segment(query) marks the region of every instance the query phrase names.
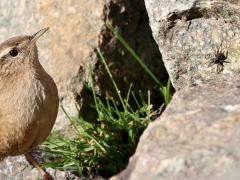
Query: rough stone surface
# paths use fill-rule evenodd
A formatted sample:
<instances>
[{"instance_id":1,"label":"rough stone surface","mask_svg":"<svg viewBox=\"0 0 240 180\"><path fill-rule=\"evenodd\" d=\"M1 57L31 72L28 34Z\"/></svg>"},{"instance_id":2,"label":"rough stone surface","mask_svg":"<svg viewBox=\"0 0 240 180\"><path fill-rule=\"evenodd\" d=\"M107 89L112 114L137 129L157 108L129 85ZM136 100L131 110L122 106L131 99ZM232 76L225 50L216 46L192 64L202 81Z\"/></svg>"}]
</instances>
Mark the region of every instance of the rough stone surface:
<instances>
[{"instance_id":1,"label":"rough stone surface","mask_svg":"<svg viewBox=\"0 0 240 180\"><path fill-rule=\"evenodd\" d=\"M18 156L16 157L10 157L5 160L4 163L0 163L0 179L9 180L33 180L42 179L41 175L37 169L30 166L29 167L29 163L24 159L26 158L22 156ZM71 180L80 180L80 178L73 175L68 172L66 172L55 170L49 168L47 171L53 178L55 180L64 180L66 179Z\"/></svg>"},{"instance_id":2,"label":"rough stone surface","mask_svg":"<svg viewBox=\"0 0 240 180\"><path fill-rule=\"evenodd\" d=\"M234 0L174 0L170 1L166 0L145 0L146 6L148 11L150 22L154 37L158 45L168 72L172 81L174 87L178 90L181 88L191 84L199 84L203 80L215 78L217 76L216 65L209 67L209 64L215 56L217 50L222 42L223 53L229 52L226 60L230 63L224 63L224 70L220 73L226 76L240 73L239 61L240 51L240 0Z\"/></svg>"},{"instance_id":3,"label":"rough stone surface","mask_svg":"<svg viewBox=\"0 0 240 180\"><path fill-rule=\"evenodd\" d=\"M59 1L55 0L35 0L31 1L21 0L17 1L13 0L4 0L0 2L1 13L0 11L0 34L1 32L0 40L3 41L12 36L27 34L31 34L44 27L50 27L50 31L38 41L40 59L44 67L53 77L58 86L59 94L62 99L62 103L67 112L74 116L78 115L73 94L72 93L72 81L78 74L79 70L84 64L97 45L98 37L104 22L102 19L104 6L104 0L95 0L91 1L85 0L82 1L74 0ZM63 129L68 122L60 109L56 129Z\"/></svg>"},{"instance_id":4,"label":"rough stone surface","mask_svg":"<svg viewBox=\"0 0 240 180\"><path fill-rule=\"evenodd\" d=\"M34 180L43 179L43 178L39 170L33 166L29 164L29 163L25 158L24 156L17 156L13 157L9 157L4 160L4 162L0 163L0 179L3 180ZM54 180L103 180L103 178L98 176L85 176L79 177L75 175L69 171L67 171L61 170L63 171L53 169L51 168L47 168L46 171L53 179ZM41 155L41 153L39 150L35 150L32 154L35 160L36 160L40 163L42 163L42 161L45 161Z\"/></svg>"},{"instance_id":5,"label":"rough stone surface","mask_svg":"<svg viewBox=\"0 0 240 180\"><path fill-rule=\"evenodd\" d=\"M232 0L219 1L212 0L145 0L148 13L153 34L161 52L166 68L177 91L172 101L160 118L150 124L141 138L135 154L130 160L129 164L125 170L118 175L112 178L113 180L126 179L134 180L141 179L176 180L200 180L207 179L211 180L228 179L235 180L240 178L239 168L240 166L240 151L238 145L240 141L240 77L239 73L240 41L240 0ZM221 56L220 59L228 62L223 62L223 70L217 72L217 68L222 66L217 64L209 66L216 56L217 51L222 43L222 49L218 52Z\"/></svg>"},{"instance_id":6,"label":"rough stone surface","mask_svg":"<svg viewBox=\"0 0 240 180\"><path fill-rule=\"evenodd\" d=\"M155 121L151 123L141 138L135 154L131 159L127 169L112 179L120 179L124 180L126 179L135 180L140 179L189 180L210 179L208 180L226 179L230 179L234 180L239 179L240 175L239 171L240 163L240 150L238 145L240 141L240 76L232 76L225 79L224 75L214 80L206 82L200 85L184 88L175 94L171 103L161 117Z\"/></svg>"}]
</instances>

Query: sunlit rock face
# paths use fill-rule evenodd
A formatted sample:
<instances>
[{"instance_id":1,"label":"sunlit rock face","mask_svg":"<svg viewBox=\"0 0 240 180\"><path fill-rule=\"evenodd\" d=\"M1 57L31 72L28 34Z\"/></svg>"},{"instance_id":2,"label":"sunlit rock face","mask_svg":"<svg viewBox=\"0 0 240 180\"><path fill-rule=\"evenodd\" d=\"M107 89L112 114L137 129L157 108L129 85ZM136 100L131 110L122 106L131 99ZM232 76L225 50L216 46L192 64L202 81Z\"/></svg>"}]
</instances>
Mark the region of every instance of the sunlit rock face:
<instances>
[{"instance_id":1,"label":"sunlit rock face","mask_svg":"<svg viewBox=\"0 0 240 180\"><path fill-rule=\"evenodd\" d=\"M240 1L182 0L145 0L145 2L150 21L150 25L155 39L161 52L164 63L175 88L177 90L170 104L162 115L149 125L142 136L139 143L135 154L130 160L129 164L125 170L111 179L128 179L132 180L143 179L174 180L202 180L206 179L213 180L230 179L232 180L239 179L240 151L238 144L240 143L240 68Z\"/></svg>"}]
</instances>

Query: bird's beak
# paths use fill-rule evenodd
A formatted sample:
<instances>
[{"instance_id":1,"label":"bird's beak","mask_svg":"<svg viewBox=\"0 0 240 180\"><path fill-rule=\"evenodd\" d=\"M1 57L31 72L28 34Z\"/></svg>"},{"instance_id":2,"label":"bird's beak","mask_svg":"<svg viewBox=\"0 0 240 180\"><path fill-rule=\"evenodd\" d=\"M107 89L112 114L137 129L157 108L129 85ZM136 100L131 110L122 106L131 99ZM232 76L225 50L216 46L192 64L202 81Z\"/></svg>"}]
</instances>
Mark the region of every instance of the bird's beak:
<instances>
[{"instance_id":1,"label":"bird's beak","mask_svg":"<svg viewBox=\"0 0 240 180\"><path fill-rule=\"evenodd\" d=\"M36 33L30 36L30 41L29 46L30 46L36 43L37 40L45 33L49 30L49 27L42 29Z\"/></svg>"}]
</instances>

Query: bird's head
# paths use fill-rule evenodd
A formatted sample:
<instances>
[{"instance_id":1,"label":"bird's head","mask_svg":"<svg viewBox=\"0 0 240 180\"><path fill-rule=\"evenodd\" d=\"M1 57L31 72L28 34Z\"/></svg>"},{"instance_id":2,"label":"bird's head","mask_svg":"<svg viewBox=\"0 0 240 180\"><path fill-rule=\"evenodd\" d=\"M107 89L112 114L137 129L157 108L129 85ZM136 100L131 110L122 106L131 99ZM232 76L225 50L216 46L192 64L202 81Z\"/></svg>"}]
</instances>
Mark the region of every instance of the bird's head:
<instances>
[{"instance_id":1,"label":"bird's head","mask_svg":"<svg viewBox=\"0 0 240 180\"><path fill-rule=\"evenodd\" d=\"M36 44L37 40L50 28L45 28L32 35L28 36L19 36L11 38L0 44L0 76L5 75L7 75L17 71L21 69L24 70L23 66L24 67L26 67L33 66L39 63L38 60L38 56Z\"/></svg>"}]
</instances>

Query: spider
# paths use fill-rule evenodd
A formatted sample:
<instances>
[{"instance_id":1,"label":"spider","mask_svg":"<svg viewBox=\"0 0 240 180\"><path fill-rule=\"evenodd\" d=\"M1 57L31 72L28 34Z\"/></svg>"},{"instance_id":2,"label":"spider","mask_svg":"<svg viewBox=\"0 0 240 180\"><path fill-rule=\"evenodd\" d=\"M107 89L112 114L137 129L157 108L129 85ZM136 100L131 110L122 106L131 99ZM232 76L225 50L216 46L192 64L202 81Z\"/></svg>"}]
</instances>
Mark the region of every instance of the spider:
<instances>
[{"instance_id":1,"label":"spider","mask_svg":"<svg viewBox=\"0 0 240 180\"><path fill-rule=\"evenodd\" d=\"M215 57L211 59L210 64L209 62L208 67L210 67L216 64L217 66L217 73L221 73L219 72L223 71L224 67L224 63L230 63L227 61L226 60L228 56L228 51L224 52L222 46L222 41L220 45L215 52L214 57L215 55Z\"/></svg>"}]
</instances>

